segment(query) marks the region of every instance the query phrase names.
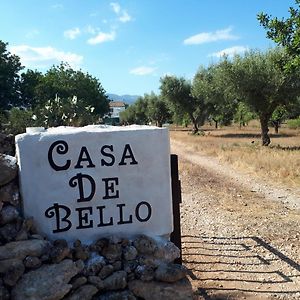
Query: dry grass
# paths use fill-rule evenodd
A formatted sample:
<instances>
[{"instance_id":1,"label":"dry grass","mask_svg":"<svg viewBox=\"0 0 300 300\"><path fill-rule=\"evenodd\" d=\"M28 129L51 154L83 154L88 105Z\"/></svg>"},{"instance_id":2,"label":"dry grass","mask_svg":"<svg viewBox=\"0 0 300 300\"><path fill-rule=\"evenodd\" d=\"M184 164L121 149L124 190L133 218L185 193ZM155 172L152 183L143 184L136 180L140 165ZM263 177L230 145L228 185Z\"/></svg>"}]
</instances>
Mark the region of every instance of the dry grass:
<instances>
[{"instance_id":1,"label":"dry grass","mask_svg":"<svg viewBox=\"0 0 300 300\"><path fill-rule=\"evenodd\" d=\"M193 148L193 150L201 152L211 156L216 156L222 160L227 162L239 169L250 173L253 175L265 178L279 183L283 183L293 187L300 185L300 130L281 129L279 135L271 134L271 140L272 142L270 147L264 147L260 146L260 129L255 126L245 128L241 129L232 127L228 127L220 129L216 129L209 127L205 127L203 136L199 135L195 136L188 133L190 132L179 128L171 128L171 137L176 140L183 142Z\"/></svg>"}]
</instances>

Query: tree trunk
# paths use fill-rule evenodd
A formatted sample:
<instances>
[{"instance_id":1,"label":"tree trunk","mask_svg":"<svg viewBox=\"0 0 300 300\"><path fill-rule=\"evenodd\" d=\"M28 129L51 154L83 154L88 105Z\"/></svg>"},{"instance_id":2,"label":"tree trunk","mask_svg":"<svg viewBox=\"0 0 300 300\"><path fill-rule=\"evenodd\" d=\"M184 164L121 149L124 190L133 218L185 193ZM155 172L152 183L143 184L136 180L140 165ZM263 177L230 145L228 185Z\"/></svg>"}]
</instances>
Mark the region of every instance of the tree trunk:
<instances>
[{"instance_id":1,"label":"tree trunk","mask_svg":"<svg viewBox=\"0 0 300 300\"><path fill-rule=\"evenodd\" d=\"M197 118L193 118L195 117L191 114L190 113L190 118L192 122L193 126L192 132L193 134L197 134L199 130L198 127L198 122Z\"/></svg>"},{"instance_id":2,"label":"tree trunk","mask_svg":"<svg viewBox=\"0 0 300 300\"><path fill-rule=\"evenodd\" d=\"M279 121L273 121L274 131L275 129L275 134L278 134L279 132Z\"/></svg>"},{"instance_id":3,"label":"tree trunk","mask_svg":"<svg viewBox=\"0 0 300 300\"><path fill-rule=\"evenodd\" d=\"M268 146L270 143L270 138L268 134L269 130L268 125L269 119L268 115L262 115L261 117L260 115L261 132L262 145L264 146Z\"/></svg>"},{"instance_id":4,"label":"tree trunk","mask_svg":"<svg viewBox=\"0 0 300 300\"><path fill-rule=\"evenodd\" d=\"M215 129L218 129L218 121L214 119L213 120L215 123Z\"/></svg>"},{"instance_id":5,"label":"tree trunk","mask_svg":"<svg viewBox=\"0 0 300 300\"><path fill-rule=\"evenodd\" d=\"M193 123L193 132L192 130L193 134L197 134L199 130L198 127L197 123Z\"/></svg>"}]
</instances>

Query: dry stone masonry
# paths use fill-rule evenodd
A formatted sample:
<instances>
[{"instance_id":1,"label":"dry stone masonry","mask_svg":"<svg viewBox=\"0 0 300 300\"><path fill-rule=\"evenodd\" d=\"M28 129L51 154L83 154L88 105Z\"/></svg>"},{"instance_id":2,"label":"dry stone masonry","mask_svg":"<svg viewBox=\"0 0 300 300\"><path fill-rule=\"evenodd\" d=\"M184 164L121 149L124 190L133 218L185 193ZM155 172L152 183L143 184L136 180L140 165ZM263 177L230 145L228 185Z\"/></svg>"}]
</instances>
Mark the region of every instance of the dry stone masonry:
<instances>
[{"instance_id":1,"label":"dry stone masonry","mask_svg":"<svg viewBox=\"0 0 300 300\"><path fill-rule=\"evenodd\" d=\"M30 300L87 299L112 300L157 299L192 299L192 293L191 286L187 278L188 270L183 266L172 263L180 254L178 248L171 242L163 238L154 238L144 234L136 234L129 238L115 234L101 237L88 244L82 243L79 238L71 242L61 238L48 240L42 233L33 217L24 217L22 211L23 204L20 196L18 183L17 162L12 151L11 139L1 139L7 142L0 145L0 299Z\"/></svg>"}]
</instances>

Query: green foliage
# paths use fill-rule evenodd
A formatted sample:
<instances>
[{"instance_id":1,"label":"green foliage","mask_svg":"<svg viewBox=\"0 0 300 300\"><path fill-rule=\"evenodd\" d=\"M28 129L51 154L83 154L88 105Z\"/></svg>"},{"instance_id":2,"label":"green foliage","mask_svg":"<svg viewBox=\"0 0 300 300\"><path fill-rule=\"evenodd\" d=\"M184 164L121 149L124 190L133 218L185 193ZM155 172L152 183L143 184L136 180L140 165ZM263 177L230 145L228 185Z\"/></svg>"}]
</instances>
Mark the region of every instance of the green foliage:
<instances>
[{"instance_id":1,"label":"green foliage","mask_svg":"<svg viewBox=\"0 0 300 300\"><path fill-rule=\"evenodd\" d=\"M298 119L292 119L287 121L287 124L288 128L293 129L299 129L300 127L300 118L296 118Z\"/></svg>"},{"instance_id":2,"label":"green foliage","mask_svg":"<svg viewBox=\"0 0 300 300\"><path fill-rule=\"evenodd\" d=\"M191 124L191 121L188 114L186 113L171 112L170 109L169 111L171 115L172 123L182 126L187 127Z\"/></svg>"},{"instance_id":3,"label":"green foliage","mask_svg":"<svg viewBox=\"0 0 300 300\"><path fill-rule=\"evenodd\" d=\"M249 121L255 118L255 114L251 112L249 108L245 103L241 102L238 103L237 109L234 116L234 122L239 124L240 127L245 126L247 125Z\"/></svg>"},{"instance_id":4,"label":"green foliage","mask_svg":"<svg viewBox=\"0 0 300 300\"><path fill-rule=\"evenodd\" d=\"M192 87L190 82L183 78L178 78L174 76L166 76L160 79L161 86L160 84L161 95L165 101L169 103L171 111L177 115L181 115L188 114L189 117L193 125L193 131L194 133L198 132L198 126L203 124L205 119L205 113L203 107L204 99L200 98L195 98L192 94Z\"/></svg>"},{"instance_id":5,"label":"green foliage","mask_svg":"<svg viewBox=\"0 0 300 300\"><path fill-rule=\"evenodd\" d=\"M38 86L42 84L43 77L42 73L28 69L26 72L21 74L20 95L21 93L22 104L26 107L28 107L34 109L39 103L39 99L36 91Z\"/></svg>"},{"instance_id":6,"label":"green foliage","mask_svg":"<svg viewBox=\"0 0 300 300\"><path fill-rule=\"evenodd\" d=\"M144 97L146 100L148 104L147 109L147 113L149 120L157 126L160 127L170 118L170 113L167 105L165 101L158 96L153 93L149 94L151 95L145 95Z\"/></svg>"},{"instance_id":7,"label":"green foliage","mask_svg":"<svg viewBox=\"0 0 300 300\"><path fill-rule=\"evenodd\" d=\"M271 124L272 124L275 129L275 133L278 133L279 128L283 121L285 121L288 117L288 112L285 106L281 105L276 108L272 114L271 118L270 119Z\"/></svg>"},{"instance_id":8,"label":"green foliage","mask_svg":"<svg viewBox=\"0 0 300 300\"><path fill-rule=\"evenodd\" d=\"M5 130L5 126L8 122L8 119L5 113L0 111L0 132Z\"/></svg>"},{"instance_id":9,"label":"green foliage","mask_svg":"<svg viewBox=\"0 0 300 300\"><path fill-rule=\"evenodd\" d=\"M229 125L231 122L237 106L237 102L233 93L231 83L229 79L226 75L226 71L228 67L227 59L225 59L218 64L212 65L205 69L202 66L198 71L193 82L192 91L193 95L197 98L204 99L202 104L202 108L203 114L207 116L208 119L214 121L217 129L218 124L225 125Z\"/></svg>"},{"instance_id":10,"label":"green foliage","mask_svg":"<svg viewBox=\"0 0 300 300\"><path fill-rule=\"evenodd\" d=\"M83 126L94 123L99 121L95 115L93 115L94 107L90 106L86 106L85 102L75 96L71 98L59 98L57 95L54 99L48 100L44 106L39 106L35 109L36 123L41 126L49 127L64 126Z\"/></svg>"},{"instance_id":11,"label":"green foliage","mask_svg":"<svg viewBox=\"0 0 300 300\"><path fill-rule=\"evenodd\" d=\"M33 113L31 110L27 110L16 108L12 108L9 112L8 122L8 126L7 131L15 135L18 134L23 133L26 131L26 127L31 127L36 125L34 120Z\"/></svg>"},{"instance_id":12,"label":"green foliage","mask_svg":"<svg viewBox=\"0 0 300 300\"><path fill-rule=\"evenodd\" d=\"M243 57L238 55L234 57L231 67L227 71L228 76L230 77L236 93L243 102L249 106L251 110L257 114L260 120L262 132L262 144L266 146L270 144L270 139L268 135L268 124L273 113L277 107L282 106L295 101L300 91L300 78L297 71L286 73L282 71L281 64L282 60L287 60L286 54L281 50L277 48L266 52L254 51L247 52Z\"/></svg>"},{"instance_id":13,"label":"green foliage","mask_svg":"<svg viewBox=\"0 0 300 300\"><path fill-rule=\"evenodd\" d=\"M294 68L298 68L300 65L300 9L299 11L300 4L300 0L295 0L295 7L290 7L289 12L290 16L284 20L284 18L280 19L276 17L272 18L272 16L265 13L261 13L257 16L260 23L267 31L267 37L271 39L279 45L284 47L287 52L291 57L291 59L284 62L284 66L286 70L290 71Z\"/></svg>"},{"instance_id":14,"label":"green foliage","mask_svg":"<svg viewBox=\"0 0 300 300\"><path fill-rule=\"evenodd\" d=\"M102 116L109 111L109 102L101 83L94 77L87 73L83 73L82 71L75 71L67 63L62 63L58 66L54 66L48 70L36 87L34 93L39 105L43 105L50 99L57 99L55 98L66 99L76 96L78 100L84 102L86 106L94 107L93 115L97 115Z\"/></svg>"},{"instance_id":15,"label":"green foliage","mask_svg":"<svg viewBox=\"0 0 300 300\"><path fill-rule=\"evenodd\" d=\"M16 55L12 55L7 49L8 44L3 42L0 39L0 110L4 110L8 109L14 105L19 105L20 100L19 93L19 88L20 82L18 73L24 68L21 66L20 59Z\"/></svg>"},{"instance_id":16,"label":"green foliage","mask_svg":"<svg viewBox=\"0 0 300 300\"><path fill-rule=\"evenodd\" d=\"M147 124L151 122L160 127L170 118L170 114L167 106L165 102L158 96L153 92L150 94L146 94L142 97L139 97L135 103L130 106L124 111L120 113L121 123L128 124Z\"/></svg>"}]
</instances>

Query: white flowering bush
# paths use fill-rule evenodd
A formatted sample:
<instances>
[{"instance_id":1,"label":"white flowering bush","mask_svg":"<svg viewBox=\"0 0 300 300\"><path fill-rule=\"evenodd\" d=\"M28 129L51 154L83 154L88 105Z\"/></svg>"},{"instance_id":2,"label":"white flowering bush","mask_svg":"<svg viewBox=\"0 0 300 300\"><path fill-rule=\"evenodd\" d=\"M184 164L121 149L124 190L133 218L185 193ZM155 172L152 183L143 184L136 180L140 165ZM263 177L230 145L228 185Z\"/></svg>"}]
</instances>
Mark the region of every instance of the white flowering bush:
<instances>
[{"instance_id":1,"label":"white flowering bush","mask_svg":"<svg viewBox=\"0 0 300 300\"><path fill-rule=\"evenodd\" d=\"M61 98L56 95L55 99L48 100L43 107L38 107L35 111L35 117L39 126L49 127L64 126L83 126L89 124L93 124L97 122L97 116L93 115L94 107L92 106L88 106L82 101L75 96L71 98Z\"/></svg>"}]
</instances>

